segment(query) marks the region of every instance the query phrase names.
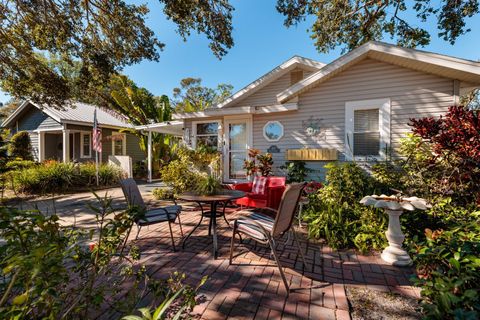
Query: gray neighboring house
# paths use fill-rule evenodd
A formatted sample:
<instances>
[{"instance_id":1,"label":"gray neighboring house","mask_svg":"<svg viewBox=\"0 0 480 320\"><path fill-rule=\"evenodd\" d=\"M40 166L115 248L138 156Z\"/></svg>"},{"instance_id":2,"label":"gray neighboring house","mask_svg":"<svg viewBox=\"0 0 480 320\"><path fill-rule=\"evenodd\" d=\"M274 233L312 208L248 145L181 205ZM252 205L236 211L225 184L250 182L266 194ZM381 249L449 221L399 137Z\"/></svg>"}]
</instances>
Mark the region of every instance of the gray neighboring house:
<instances>
[{"instance_id":1,"label":"gray neighboring house","mask_svg":"<svg viewBox=\"0 0 480 320\"><path fill-rule=\"evenodd\" d=\"M39 105L29 101L25 101L2 123L2 127L11 129L12 134L21 131L28 131L31 139L34 159L41 162L49 159L66 162L71 161L87 162L95 160L95 153L92 147L92 139L93 121L95 105L80 103L75 103L60 110L49 106ZM140 149L138 137L129 133L119 132L123 129L133 129L133 126L128 123L119 115L113 111L106 111L97 107L97 119L102 132L102 151L100 160L107 163L109 155L126 155L132 157L133 163L145 160L145 153Z\"/></svg>"}]
</instances>

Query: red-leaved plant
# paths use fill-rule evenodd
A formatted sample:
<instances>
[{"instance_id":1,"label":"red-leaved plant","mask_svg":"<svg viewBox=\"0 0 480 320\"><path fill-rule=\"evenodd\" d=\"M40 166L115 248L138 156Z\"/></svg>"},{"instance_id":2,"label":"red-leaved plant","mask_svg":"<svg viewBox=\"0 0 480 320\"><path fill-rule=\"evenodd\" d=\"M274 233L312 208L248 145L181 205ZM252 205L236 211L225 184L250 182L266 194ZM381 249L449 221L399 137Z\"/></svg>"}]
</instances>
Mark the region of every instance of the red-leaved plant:
<instances>
[{"instance_id":1,"label":"red-leaved plant","mask_svg":"<svg viewBox=\"0 0 480 320\"><path fill-rule=\"evenodd\" d=\"M469 110L461 106L451 106L446 114L438 118L429 117L420 119L411 119L412 131L417 135L426 140L430 145L433 152L431 161L435 164L447 168L446 173L439 182L444 185L448 185L451 192L461 192L471 200L479 198L480 186L480 112L477 110Z\"/></svg>"}]
</instances>

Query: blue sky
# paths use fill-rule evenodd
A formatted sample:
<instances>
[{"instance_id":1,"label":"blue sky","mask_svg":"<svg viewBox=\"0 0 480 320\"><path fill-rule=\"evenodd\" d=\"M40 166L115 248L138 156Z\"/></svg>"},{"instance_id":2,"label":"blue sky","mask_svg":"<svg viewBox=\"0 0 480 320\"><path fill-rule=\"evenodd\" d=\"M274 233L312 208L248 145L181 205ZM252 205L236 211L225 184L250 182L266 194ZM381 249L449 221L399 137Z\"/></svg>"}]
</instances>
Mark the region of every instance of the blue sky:
<instances>
[{"instance_id":1,"label":"blue sky","mask_svg":"<svg viewBox=\"0 0 480 320\"><path fill-rule=\"evenodd\" d=\"M233 85L236 91L294 55L300 55L327 63L339 57L341 50L336 50L326 54L319 54L314 47L313 42L307 30L309 22L288 29L283 26L283 16L276 11L275 6L276 0L230 0L235 8L233 21L235 45L223 59L219 60L213 55L208 47L208 40L202 35L192 34L185 43L176 32L175 24L165 19L158 0L149 0L148 5L151 10L148 19L148 23L162 42L166 44L164 51L160 53L161 57L159 62L151 62L147 61L125 68L124 73L131 77L138 85L145 87L156 95L166 94L171 96L173 88L177 86L182 78L189 77L197 77L202 78L204 85L214 87L219 83L228 83ZM468 21L471 32L460 38L454 46L438 38L435 29L432 33L432 40L430 45L419 49L475 60L480 60L479 42L480 38L480 15ZM6 102L9 98L0 92L0 102ZM389 39L384 40L388 42L393 42ZM432 25L431 31L436 26Z\"/></svg>"}]
</instances>

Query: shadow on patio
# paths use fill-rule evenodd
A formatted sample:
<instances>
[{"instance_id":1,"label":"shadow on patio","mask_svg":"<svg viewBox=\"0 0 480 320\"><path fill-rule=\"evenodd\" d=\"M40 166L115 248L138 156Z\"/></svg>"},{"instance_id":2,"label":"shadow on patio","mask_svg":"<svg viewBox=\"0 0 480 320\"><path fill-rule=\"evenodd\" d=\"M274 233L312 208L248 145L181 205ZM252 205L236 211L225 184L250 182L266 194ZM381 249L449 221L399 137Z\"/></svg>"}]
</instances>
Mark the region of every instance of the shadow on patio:
<instances>
[{"instance_id":1,"label":"shadow on patio","mask_svg":"<svg viewBox=\"0 0 480 320\"><path fill-rule=\"evenodd\" d=\"M187 241L185 249L181 249L181 240L178 225L174 225L174 233L178 252L172 251L167 224L161 224L143 228L136 243L140 247L142 254L142 262L147 268L148 272L156 278L168 278L169 274L178 271L186 274L186 283L196 286L203 276L208 275L208 281L200 290L200 301L192 313L203 319L224 319L228 318L243 319L349 319L349 305L345 291L345 286L351 286L398 293L403 295L418 296L418 291L412 287L408 279L413 270L408 268L399 268L383 264L379 256L361 256L352 251L336 252L323 244L312 243L302 240L301 246L306 252L308 268L304 268L295 246L286 237L276 247L293 292L287 297L279 273L266 247L259 244L255 246L253 241L246 240L235 248L236 256L231 266L228 262L229 248L232 230L222 219L218 219L218 230L219 256L215 261L212 255L212 241L208 234L208 223L204 222ZM184 211L181 215L184 233L188 233L200 219L200 211ZM226 218L233 220L237 214L231 208Z\"/></svg>"}]
</instances>

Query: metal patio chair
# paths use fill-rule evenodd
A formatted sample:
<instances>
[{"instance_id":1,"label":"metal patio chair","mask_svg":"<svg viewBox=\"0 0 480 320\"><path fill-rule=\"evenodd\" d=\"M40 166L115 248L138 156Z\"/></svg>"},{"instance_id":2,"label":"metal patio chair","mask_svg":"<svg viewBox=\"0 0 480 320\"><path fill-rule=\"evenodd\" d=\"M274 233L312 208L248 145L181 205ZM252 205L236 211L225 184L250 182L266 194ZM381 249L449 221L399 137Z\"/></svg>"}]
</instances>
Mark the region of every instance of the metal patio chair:
<instances>
[{"instance_id":1,"label":"metal patio chair","mask_svg":"<svg viewBox=\"0 0 480 320\"><path fill-rule=\"evenodd\" d=\"M290 289L275 249L277 239L290 231L293 235L293 239L297 246L303 262L304 266L307 267L304 255L295 232L291 227L294 219L300 197L305 186L305 183L288 184L282 196L278 210L270 209L276 218L273 218L269 215L261 212L266 209L244 211L248 216L239 218L234 222L231 242L229 264L232 264L235 236L242 234L250 238L259 243L268 244L272 252L272 254L281 274L282 280L287 290L287 295Z\"/></svg>"},{"instance_id":2,"label":"metal patio chair","mask_svg":"<svg viewBox=\"0 0 480 320\"><path fill-rule=\"evenodd\" d=\"M137 184L133 178L128 178L120 181L122 190L128 205L137 207L145 211L144 215L136 220L135 222L137 226L137 233L135 239L137 240L142 227L164 222L168 223L173 249L175 252L176 250L171 224L178 218L181 235L183 239L183 233L180 216L182 208L173 199L174 205L154 208L148 208L143 199Z\"/></svg>"}]
</instances>

